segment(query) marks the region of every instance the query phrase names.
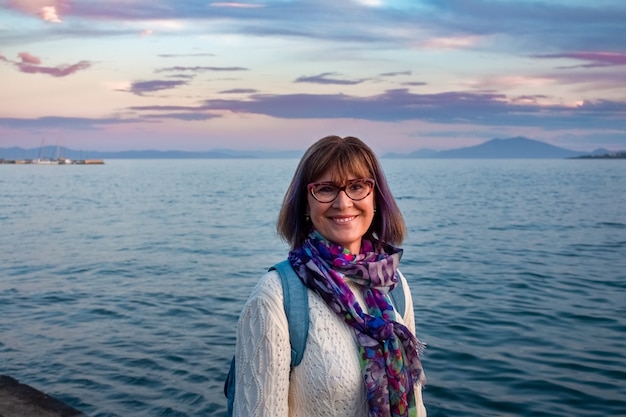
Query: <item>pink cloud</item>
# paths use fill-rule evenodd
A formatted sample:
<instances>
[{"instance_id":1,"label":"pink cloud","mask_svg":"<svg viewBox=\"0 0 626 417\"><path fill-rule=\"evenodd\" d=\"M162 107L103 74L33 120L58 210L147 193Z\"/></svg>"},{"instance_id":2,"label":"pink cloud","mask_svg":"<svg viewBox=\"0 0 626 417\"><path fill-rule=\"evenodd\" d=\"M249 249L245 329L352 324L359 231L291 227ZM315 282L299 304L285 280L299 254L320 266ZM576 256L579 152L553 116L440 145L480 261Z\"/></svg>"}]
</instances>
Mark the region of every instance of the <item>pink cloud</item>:
<instances>
[{"instance_id":1,"label":"pink cloud","mask_svg":"<svg viewBox=\"0 0 626 417\"><path fill-rule=\"evenodd\" d=\"M43 20L55 23L61 23L60 13L63 12L69 8L69 4L67 0L7 0L6 5L11 9L16 10L29 15L37 16Z\"/></svg>"},{"instance_id":2,"label":"pink cloud","mask_svg":"<svg viewBox=\"0 0 626 417\"><path fill-rule=\"evenodd\" d=\"M482 38L478 36L459 36L457 37L443 37L430 39L425 41L420 44L421 47L427 49L458 49L469 48L474 46L480 42Z\"/></svg>"},{"instance_id":3,"label":"pink cloud","mask_svg":"<svg viewBox=\"0 0 626 417\"><path fill-rule=\"evenodd\" d=\"M3 56L0 56L0 61L3 61L13 65L22 73L35 74L39 73L53 76L54 77L64 77L88 68L92 65L90 61L83 60L71 65L61 65L53 67L41 66L41 59L27 52L21 52L17 55L21 58L19 62L10 60Z\"/></svg>"},{"instance_id":4,"label":"pink cloud","mask_svg":"<svg viewBox=\"0 0 626 417\"><path fill-rule=\"evenodd\" d=\"M38 16L43 19L42 20L51 22L56 23L61 23L62 21L58 15L57 12L56 7L52 6L47 6L45 7L44 7L39 11Z\"/></svg>"},{"instance_id":5,"label":"pink cloud","mask_svg":"<svg viewBox=\"0 0 626 417\"><path fill-rule=\"evenodd\" d=\"M22 52L17 55L20 57L22 63L25 64L29 64L38 65L42 62L41 61L38 57L32 55L27 52Z\"/></svg>"},{"instance_id":6,"label":"pink cloud","mask_svg":"<svg viewBox=\"0 0 626 417\"><path fill-rule=\"evenodd\" d=\"M215 2L208 4L212 7L234 8L258 8L263 7L262 5L258 4L242 3L238 2Z\"/></svg>"},{"instance_id":7,"label":"pink cloud","mask_svg":"<svg viewBox=\"0 0 626 417\"><path fill-rule=\"evenodd\" d=\"M64 77L70 75L84 69L90 68L91 64L89 61L81 61L77 63L70 65L62 65L55 67L46 67L37 65L33 65L25 63L20 63L16 64L20 71L26 73L40 73L50 75L56 77Z\"/></svg>"}]
</instances>

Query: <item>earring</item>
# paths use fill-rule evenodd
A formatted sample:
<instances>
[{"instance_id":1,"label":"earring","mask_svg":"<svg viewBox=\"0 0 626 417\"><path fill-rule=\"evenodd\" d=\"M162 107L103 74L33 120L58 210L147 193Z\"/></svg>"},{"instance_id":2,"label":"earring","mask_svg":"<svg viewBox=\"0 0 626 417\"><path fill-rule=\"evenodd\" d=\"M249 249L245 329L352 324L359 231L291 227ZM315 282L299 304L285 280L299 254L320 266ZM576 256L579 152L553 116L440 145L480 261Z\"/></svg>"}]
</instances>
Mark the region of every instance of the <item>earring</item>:
<instances>
[{"instance_id":1,"label":"earring","mask_svg":"<svg viewBox=\"0 0 626 417\"><path fill-rule=\"evenodd\" d=\"M305 221L308 222L310 221L310 216L307 212L307 214L305 214Z\"/></svg>"}]
</instances>

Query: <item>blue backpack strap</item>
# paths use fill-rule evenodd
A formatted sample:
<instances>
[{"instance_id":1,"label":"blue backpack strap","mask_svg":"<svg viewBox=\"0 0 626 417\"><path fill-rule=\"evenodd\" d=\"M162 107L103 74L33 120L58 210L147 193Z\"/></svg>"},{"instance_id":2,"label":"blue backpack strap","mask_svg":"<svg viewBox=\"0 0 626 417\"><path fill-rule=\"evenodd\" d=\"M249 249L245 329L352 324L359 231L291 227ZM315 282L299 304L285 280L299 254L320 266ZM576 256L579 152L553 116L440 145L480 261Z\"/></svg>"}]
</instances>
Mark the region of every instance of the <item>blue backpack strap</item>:
<instances>
[{"instance_id":1,"label":"blue backpack strap","mask_svg":"<svg viewBox=\"0 0 626 417\"><path fill-rule=\"evenodd\" d=\"M390 292L391 299L394 306L397 312L404 318L406 308L404 288L402 280L398 272L398 281L396 285Z\"/></svg>"},{"instance_id":2,"label":"blue backpack strap","mask_svg":"<svg viewBox=\"0 0 626 417\"><path fill-rule=\"evenodd\" d=\"M283 290L284 303L284 307L288 323L291 348L291 368L300 365L306 345L308 336L309 322L308 294L307 289L295 272L287 259L270 268L270 270L275 270L279 273Z\"/></svg>"},{"instance_id":3,"label":"blue backpack strap","mask_svg":"<svg viewBox=\"0 0 626 417\"><path fill-rule=\"evenodd\" d=\"M235 386L236 370L235 357L233 356L232 360L230 365L229 372L225 381L224 388L224 393L227 399L227 417L231 417L233 415L233 411L235 392Z\"/></svg>"},{"instance_id":4,"label":"blue backpack strap","mask_svg":"<svg viewBox=\"0 0 626 417\"><path fill-rule=\"evenodd\" d=\"M308 336L309 322L308 294L306 288L291 266L287 259L273 266L268 270L276 270L279 274L283 290L284 304L284 308L288 322L291 350L291 368L300 364L306 345ZM231 361L230 368L224 386L224 393L227 398L227 416L232 416L234 403L236 370L235 358L233 357Z\"/></svg>"}]
</instances>

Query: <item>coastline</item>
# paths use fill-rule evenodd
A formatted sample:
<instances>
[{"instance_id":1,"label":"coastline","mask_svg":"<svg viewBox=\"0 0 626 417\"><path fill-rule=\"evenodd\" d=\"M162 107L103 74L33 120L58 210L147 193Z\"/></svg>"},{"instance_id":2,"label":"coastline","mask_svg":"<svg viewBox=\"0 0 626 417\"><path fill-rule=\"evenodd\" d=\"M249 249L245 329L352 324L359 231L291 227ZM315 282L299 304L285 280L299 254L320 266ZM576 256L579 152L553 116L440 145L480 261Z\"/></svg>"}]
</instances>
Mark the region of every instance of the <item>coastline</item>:
<instances>
[{"instance_id":1,"label":"coastline","mask_svg":"<svg viewBox=\"0 0 626 417\"><path fill-rule=\"evenodd\" d=\"M570 159L626 159L626 151L620 151L618 152L613 152L605 154L595 155L585 155L569 158Z\"/></svg>"},{"instance_id":2,"label":"coastline","mask_svg":"<svg viewBox=\"0 0 626 417\"><path fill-rule=\"evenodd\" d=\"M0 164L30 165L103 165L104 161L100 159L95 159L75 160L60 158L58 159L39 159L33 160L29 159L13 160L0 159Z\"/></svg>"}]
</instances>

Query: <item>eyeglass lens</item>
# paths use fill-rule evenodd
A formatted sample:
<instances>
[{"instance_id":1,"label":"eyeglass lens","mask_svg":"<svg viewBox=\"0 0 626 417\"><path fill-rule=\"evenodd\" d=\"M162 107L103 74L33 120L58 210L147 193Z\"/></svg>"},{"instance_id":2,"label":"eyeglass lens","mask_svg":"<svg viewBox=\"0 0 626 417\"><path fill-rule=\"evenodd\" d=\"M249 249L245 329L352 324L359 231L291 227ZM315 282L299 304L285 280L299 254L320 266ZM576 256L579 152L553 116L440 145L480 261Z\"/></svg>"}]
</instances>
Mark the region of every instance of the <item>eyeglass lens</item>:
<instances>
[{"instance_id":1,"label":"eyeglass lens","mask_svg":"<svg viewBox=\"0 0 626 417\"><path fill-rule=\"evenodd\" d=\"M340 191L345 191L345 192L349 198L356 201L361 200L368 196L371 192L373 185L371 181L358 179L351 181L345 186L341 186L331 183L324 183L314 184L311 188L311 192L316 199L321 202L330 202L336 199Z\"/></svg>"}]
</instances>

